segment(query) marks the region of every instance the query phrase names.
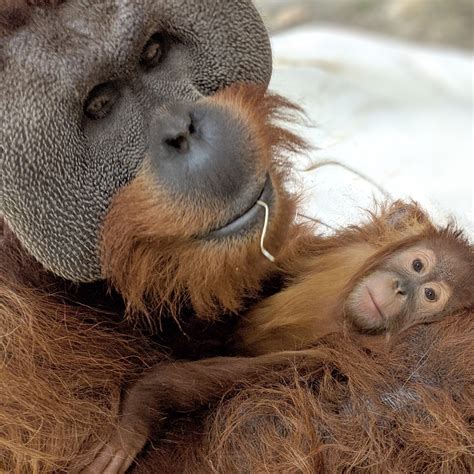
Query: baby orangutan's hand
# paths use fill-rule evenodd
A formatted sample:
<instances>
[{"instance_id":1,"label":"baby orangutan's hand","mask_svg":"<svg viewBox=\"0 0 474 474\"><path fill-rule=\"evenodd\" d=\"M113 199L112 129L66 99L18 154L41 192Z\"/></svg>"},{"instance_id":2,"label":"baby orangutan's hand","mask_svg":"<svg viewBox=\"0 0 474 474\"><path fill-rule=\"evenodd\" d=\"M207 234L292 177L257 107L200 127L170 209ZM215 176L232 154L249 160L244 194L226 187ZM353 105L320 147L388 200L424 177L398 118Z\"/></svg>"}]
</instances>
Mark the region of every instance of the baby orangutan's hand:
<instances>
[{"instance_id":1,"label":"baby orangutan's hand","mask_svg":"<svg viewBox=\"0 0 474 474\"><path fill-rule=\"evenodd\" d=\"M143 404L143 394L140 389L140 383L133 386L124 399L122 413L119 420L118 426L111 438L104 446L92 463L82 471L82 474L122 474L126 472L136 457L146 444L149 434L149 424L144 415L151 407Z\"/></svg>"},{"instance_id":2,"label":"baby orangutan's hand","mask_svg":"<svg viewBox=\"0 0 474 474\"><path fill-rule=\"evenodd\" d=\"M147 440L147 437L131 431L126 428L119 427L119 428L112 438L104 447L92 463L88 467L83 470L83 474L123 474L130 466L138 454L143 448Z\"/></svg>"}]
</instances>

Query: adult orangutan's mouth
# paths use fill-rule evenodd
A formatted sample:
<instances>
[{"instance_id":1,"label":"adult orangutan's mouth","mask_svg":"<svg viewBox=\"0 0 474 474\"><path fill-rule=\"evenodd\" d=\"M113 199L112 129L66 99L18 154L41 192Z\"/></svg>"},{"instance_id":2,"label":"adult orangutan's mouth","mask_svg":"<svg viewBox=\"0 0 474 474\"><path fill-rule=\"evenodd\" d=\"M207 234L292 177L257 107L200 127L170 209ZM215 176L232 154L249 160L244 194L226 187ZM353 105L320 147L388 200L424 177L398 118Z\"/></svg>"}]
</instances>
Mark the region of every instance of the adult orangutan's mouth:
<instances>
[{"instance_id":1,"label":"adult orangutan's mouth","mask_svg":"<svg viewBox=\"0 0 474 474\"><path fill-rule=\"evenodd\" d=\"M260 194L253 200L248 208L241 214L235 217L229 222L222 227L208 234L207 239L218 239L238 234L244 234L250 231L258 224L262 226L265 218L265 210L257 203L260 201L264 201L271 209L274 191L271 179L268 176L264 186Z\"/></svg>"}]
</instances>

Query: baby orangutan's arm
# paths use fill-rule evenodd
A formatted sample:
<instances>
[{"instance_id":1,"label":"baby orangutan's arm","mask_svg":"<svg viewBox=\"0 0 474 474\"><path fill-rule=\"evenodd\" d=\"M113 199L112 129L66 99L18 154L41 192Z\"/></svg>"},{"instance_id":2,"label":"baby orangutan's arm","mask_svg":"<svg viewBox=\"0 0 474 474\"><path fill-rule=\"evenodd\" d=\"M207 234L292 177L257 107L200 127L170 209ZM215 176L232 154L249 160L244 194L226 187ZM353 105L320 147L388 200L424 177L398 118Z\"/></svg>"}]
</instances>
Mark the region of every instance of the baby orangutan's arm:
<instances>
[{"instance_id":1,"label":"baby orangutan's arm","mask_svg":"<svg viewBox=\"0 0 474 474\"><path fill-rule=\"evenodd\" d=\"M82 472L86 474L95 474L104 473L109 474L124 473L147 442L151 433L163 424L168 414L177 411L191 411L220 398L236 384L263 378L266 371L271 371L280 365L287 365L297 360L300 362L311 355L311 351L300 351L298 352L285 352L252 358L216 358L194 362L168 362L154 367L127 389L122 404L122 408L117 430L95 460Z\"/></svg>"}]
</instances>

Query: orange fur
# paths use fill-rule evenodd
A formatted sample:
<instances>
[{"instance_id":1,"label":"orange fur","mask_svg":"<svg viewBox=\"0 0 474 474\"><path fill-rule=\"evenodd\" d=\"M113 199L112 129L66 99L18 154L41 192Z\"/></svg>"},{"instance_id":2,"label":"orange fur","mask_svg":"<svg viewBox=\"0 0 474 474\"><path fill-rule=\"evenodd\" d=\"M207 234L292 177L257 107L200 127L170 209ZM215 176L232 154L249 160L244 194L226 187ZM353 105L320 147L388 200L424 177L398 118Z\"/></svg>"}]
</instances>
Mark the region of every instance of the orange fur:
<instances>
[{"instance_id":1,"label":"orange fur","mask_svg":"<svg viewBox=\"0 0 474 474\"><path fill-rule=\"evenodd\" d=\"M267 380L238 392L235 398L221 404L211 421L206 463L211 464L217 472L301 472L305 473L355 471L365 469L369 472L431 472L458 473L471 472L474 465L472 455L472 426L474 387L474 322L472 313L463 315L465 319L453 319L426 329L421 327L393 342L393 351L387 354L368 354L351 340L337 336L323 345L321 361L308 367L291 365L285 370L271 373Z\"/></svg>"},{"instance_id":2,"label":"orange fur","mask_svg":"<svg viewBox=\"0 0 474 474\"><path fill-rule=\"evenodd\" d=\"M37 473L63 470L67 466L82 465L90 459L90 453L113 427L118 408L121 386L136 371L157 358L147 354L147 343L126 335L125 328L107 326L103 321L104 315L89 308L68 304L48 274L39 270L39 266L24 254L10 236L4 234L0 259L0 351L2 355L0 366L0 471L12 473L33 472ZM41 286L32 287L33 282Z\"/></svg>"},{"instance_id":3,"label":"orange fur","mask_svg":"<svg viewBox=\"0 0 474 474\"><path fill-rule=\"evenodd\" d=\"M359 471L378 472L471 472L473 465L471 453L473 435L471 423L474 412L474 310L473 247L453 228L437 229L417 206L398 202L375 213L365 225L342 230L333 237L306 242L304 255L285 263L288 273L295 272L284 290L260 303L247 314L241 326L241 349L260 356L245 358L217 358L189 363L163 364L154 368L130 392L129 404L123 408L128 413L135 413L145 431L152 427L156 430L154 449L138 460L135 472L237 473L244 472L298 473ZM343 300L356 282L393 253L422 240L438 239L445 248L452 245L458 257L468 263L459 272L468 272L460 280L465 292L454 291L458 299L451 308L455 313L436 322L401 328L388 338L383 335L363 335L343 330ZM291 352L280 351L304 347L308 349ZM169 396L164 395L164 387L168 387ZM173 420L167 425L162 422L168 418Z\"/></svg>"},{"instance_id":4,"label":"orange fur","mask_svg":"<svg viewBox=\"0 0 474 474\"><path fill-rule=\"evenodd\" d=\"M373 339L335 334L319 341L303 360L287 356L287 362L242 377L230 366L226 378L234 381L219 389L226 395L211 403L201 400L201 410L178 419L171 424L167 433L162 433L132 472L139 474L162 472L185 472L190 474L255 472L262 473L368 472L373 473L395 472L400 473L425 472L451 474L463 474L474 469L472 453L474 402L474 312L466 313L425 326L417 326L391 340L390 347L374 350ZM260 361L261 356L254 359L257 367Z\"/></svg>"},{"instance_id":5,"label":"orange fur","mask_svg":"<svg viewBox=\"0 0 474 474\"><path fill-rule=\"evenodd\" d=\"M318 338L330 333L343 330L343 318L337 316L340 311L340 298L353 275L375 251L370 245L358 243L350 247L343 248L336 252L314 257L308 266L308 270L299 276L297 280L290 283L287 289L270 297L249 312L244 321L240 333L243 350L253 354L261 354L284 349L289 350L301 348L310 344Z\"/></svg>"}]
</instances>

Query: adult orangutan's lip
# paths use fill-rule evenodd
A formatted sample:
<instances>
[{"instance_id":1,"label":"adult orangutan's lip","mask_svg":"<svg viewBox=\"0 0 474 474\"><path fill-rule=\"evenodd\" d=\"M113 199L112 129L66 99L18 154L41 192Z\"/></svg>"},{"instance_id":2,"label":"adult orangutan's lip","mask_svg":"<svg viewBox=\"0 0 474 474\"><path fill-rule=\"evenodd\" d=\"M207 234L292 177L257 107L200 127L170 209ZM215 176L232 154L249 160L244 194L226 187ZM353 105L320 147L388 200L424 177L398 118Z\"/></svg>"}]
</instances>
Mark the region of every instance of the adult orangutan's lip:
<instances>
[{"instance_id":1,"label":"adult orangutan's lip","mask_svg":"<svg viewBox=\"0 0 474 474\"><path fill-rule=\"evenodd\" d=\"M383 313L378 305L369 288L367 287L366 287L368 294L374 306L378 312L380 317L383 320L381 321L386 321L386 319Z\"/></svg>"},{"instance_id":2,"label":"adult orangutan's lip","mask_svg":"<svg viewBox=\"0 0 474 474\"><path fill-rule=\"evenodd\" d=\"M258 201L264 201L271 209L273 197L273 186L270 177L268 176L262 191L260 194L245 212L239 216L238 216L224 226L214 231L207 235L207 239L217 239L227 237L238 234L244 234L253 229L257 223L263 224L265 215L265 211L258 203Z\"/></svg>"}]
</instances>

